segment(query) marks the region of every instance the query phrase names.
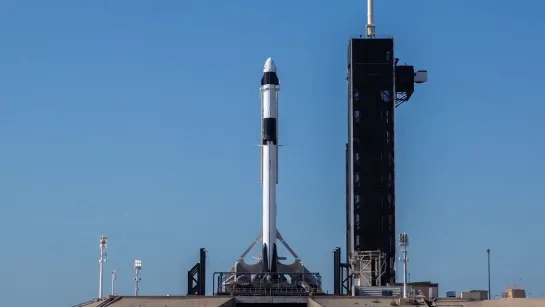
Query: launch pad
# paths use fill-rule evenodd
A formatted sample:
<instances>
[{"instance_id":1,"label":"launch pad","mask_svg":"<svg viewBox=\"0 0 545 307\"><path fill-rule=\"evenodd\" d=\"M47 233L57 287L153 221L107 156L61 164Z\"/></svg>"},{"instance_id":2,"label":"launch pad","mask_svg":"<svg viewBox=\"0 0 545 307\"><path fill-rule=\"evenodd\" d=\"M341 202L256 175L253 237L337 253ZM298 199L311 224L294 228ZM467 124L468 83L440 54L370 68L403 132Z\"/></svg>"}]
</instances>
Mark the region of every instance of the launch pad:
<instances>
[{"instance_id":1,"label":"launch pad","mask_svg":"<svg viewBox=\"0 0 545 307\"><path fill-rule=\"evenodd\" d=\"M215 272L213 275L213 295L220 295L243 296L307 296L324 294L322 288L321 277L319 273L315 273L308 271L299 258L284 240L279 232L277 232L278 239L295 259L293 263L289 264L278 263L278 270L275 272L261 272L263 262L260 260L254 264L247 264L244 259L252 248L261 240L261 234L255 240L239 258L229 272ZM201 247L199 262L194 265L188 272L187 279L187 294L202 296L206 295L206 259L207 253L205 249ZM280 256L279 260L284 260Z\"/></svg>"},{"instance_id":2,"label":"launch pad","mask_svg":"<svg viewBox=\"0 0 545 307\"><path fill-rule=\"evenodd\" d=\"M276 273L274 277L266 272L248 273L216 272L214 275L214 295L259 296L306 296L323 294L321 286L307 282L309 280L321 281L319 273L303 273L281 272ZM224 283L225 278L234 281L230 283Z\"/></svg>"},{"instance_id":3,"label":"launch pad","mask_svg":"<svg viewBox=\"0 0 545 307\"><path fill-rule=\"evenodd\" d=\"M319 273L312 273L306 268L300 258L284 239L277 229L276 234L277 240L284 246L294 259L293 263L289 264L284 264L278 261L276 272L262 272L264 261L260 256L257 263L251 264L246 263L245 259L250 251L262 238L262 234L256 237L254 241L237 260L232 268L229 272L216 272L214 275L214 287L216 294L259 295L297 295L322 294L321 277ZM286 257L277 257L278 260L286 260Z\"/></svg>"}]
</instances>

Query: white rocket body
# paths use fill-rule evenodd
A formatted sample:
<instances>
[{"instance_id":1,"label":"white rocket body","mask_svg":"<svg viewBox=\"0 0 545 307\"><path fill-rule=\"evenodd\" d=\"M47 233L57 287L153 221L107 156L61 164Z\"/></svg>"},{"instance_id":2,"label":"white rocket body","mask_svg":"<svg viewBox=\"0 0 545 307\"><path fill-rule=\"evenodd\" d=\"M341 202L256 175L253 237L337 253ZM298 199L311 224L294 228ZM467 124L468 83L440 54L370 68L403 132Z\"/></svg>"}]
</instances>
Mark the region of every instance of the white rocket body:
<instances>
[{"instance_id":1,"label":"white rocket body","mask_svg":"<svg viewBox=\"0 0 545 307\"><path fill-rule=\"evenodd\" d=\"M263 191L263 231L263 246L262 257L264 269L268 272L272 272L276 270L276 266L278 259L276 248L277 229L276 222L277 215L276 186L278 182L278 95L280 88L276 72L276 66L270 57L266 62L264 67L260 90L261 98L261 113L262 117L261 134L261 146L262 150L261 163L261 179Z\"/></svg>"}]
</instances>

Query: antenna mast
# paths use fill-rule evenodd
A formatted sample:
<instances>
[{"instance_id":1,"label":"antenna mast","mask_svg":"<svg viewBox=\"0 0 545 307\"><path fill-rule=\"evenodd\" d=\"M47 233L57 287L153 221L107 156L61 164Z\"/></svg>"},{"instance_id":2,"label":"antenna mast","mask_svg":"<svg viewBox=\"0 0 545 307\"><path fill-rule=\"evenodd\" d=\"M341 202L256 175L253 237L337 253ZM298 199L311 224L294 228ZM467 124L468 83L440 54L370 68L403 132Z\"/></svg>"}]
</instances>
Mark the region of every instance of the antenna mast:
<instances>
[{"instance_id":1,"label":"antenna mast","mask_svg":"<svg viewBox=\"0 0 545 307\"><path fill-rule=\"evenodd\" d=\"M135 260L134 263L135 275L134 279L135 283L134 294L136 296L138 296L139 290L139 284L141 280L140 276L139 278L139 273L142 268L142 261L140 260Z\"/></svg>"},{"instance_id":2,"label":"antenna mast","mask_svg":"<svg viewBox=\"0 0 545 307\"><path fill-rule=\"evenodd\" d=\"M401 248L402 256L400 259L403 263L403 297L407 299L407 284L408 276L407 263L409 259L408 257L408 253L407 248L409 245L409 239L407 233L404 232L400 234L399 239Z\"/></svg>"},{"instance_id":3,"label":"antenna mast","mask_svg":"<svg viewBox=\"0 0 545 307\"><path fill-rule=\"evenodd\" d=\"M103 296L103 272L104 264L107 260L106 258L107 254L105 252L106 247L107 249L107 245L108 237L102 234L100 237L100 242L99 240L100 245L100 249L99 268L99 294L98 298L101 299Z\"/></svg>"},{"instance_id":4,"label":"antenna mast","mask_svg":"<svg viewBox=\"0 0 545 307\"><path fill-rule=\"evenodd\" d=\"M375 28L373 12L373 0L367 0L367 19L366 32L367 38L375 38Z\"/></svg>"}]
</instances>

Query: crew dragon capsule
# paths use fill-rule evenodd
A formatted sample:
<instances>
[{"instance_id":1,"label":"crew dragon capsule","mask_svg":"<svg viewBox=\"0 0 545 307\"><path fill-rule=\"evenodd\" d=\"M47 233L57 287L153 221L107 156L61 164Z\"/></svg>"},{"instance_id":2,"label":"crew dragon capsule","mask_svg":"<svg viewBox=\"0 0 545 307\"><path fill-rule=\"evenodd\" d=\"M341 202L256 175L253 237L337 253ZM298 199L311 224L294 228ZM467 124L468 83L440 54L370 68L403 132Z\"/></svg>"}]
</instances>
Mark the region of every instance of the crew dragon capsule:
<instances>
[{"instance_id":1,"label":"crew dragon capsule","mask_svg":"<svg viewBox=\"0 0 545 307\"><path fill-rule=\"evenodd\" d=\"M278 182L278 94L280 89L279 80L276 71L276 65L272 59L268 58L265 63L262 76L260 92L261 98L261 171L262 195L263 199L262 203L263 211L262 235L263 240L262 253L262 258L263 272L277 272L278 255L276 241L277 237L276 224L277 213L276 190L276 186Z\"/></svg>"}]
</instances>

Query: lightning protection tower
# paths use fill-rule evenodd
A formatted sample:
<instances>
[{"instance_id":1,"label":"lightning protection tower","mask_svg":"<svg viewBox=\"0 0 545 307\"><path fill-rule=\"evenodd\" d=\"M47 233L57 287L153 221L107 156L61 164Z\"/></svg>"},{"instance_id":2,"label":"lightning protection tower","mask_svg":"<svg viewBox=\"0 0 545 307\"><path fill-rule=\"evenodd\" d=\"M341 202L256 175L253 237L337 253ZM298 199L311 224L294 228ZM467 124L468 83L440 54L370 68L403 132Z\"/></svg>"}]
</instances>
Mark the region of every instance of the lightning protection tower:
<instances>
[{"instance_id":1,"label":"lightning protection tower","mask_svg":"<svg viewBox=\"0 0 545 307\"><path fill-rule=\"evenodd\" d=\"M100 248L99 267L99 293L98 297L99 299L103 297L103 275L104 263L108 260L106 259L107 253L106 255L105 249L107 248L108 238L108 237L103 234L100 237L99 244Z\"/></svg>"}]
</instances>

